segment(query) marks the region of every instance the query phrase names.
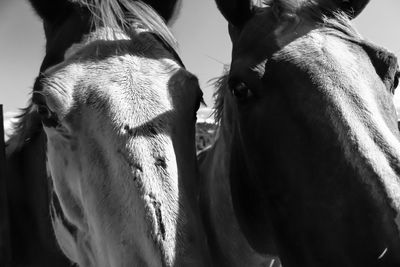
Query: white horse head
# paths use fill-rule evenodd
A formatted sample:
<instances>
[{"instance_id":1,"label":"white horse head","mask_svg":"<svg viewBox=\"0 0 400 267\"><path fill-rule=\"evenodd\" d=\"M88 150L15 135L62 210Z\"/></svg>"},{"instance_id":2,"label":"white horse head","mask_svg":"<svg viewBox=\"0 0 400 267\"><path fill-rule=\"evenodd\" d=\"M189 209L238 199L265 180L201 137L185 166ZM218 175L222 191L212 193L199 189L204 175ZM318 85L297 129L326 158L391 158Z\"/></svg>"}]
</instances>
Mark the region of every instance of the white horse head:
<instances>
[{"instance_id":1,"label":"white horse head","mask_svg":"<svg viewBox=\"0 0 400 267\"><path fill-rule=\"evenodd\" d=\"M39 114L47 139L47 166L53 190L52 209L52 219L57 241L68 258L82 266L141 266L204 265L209 261L203 231L199 222L196 201L197 170L195 144L194 140L196 115L202 96L196 77L186 71L174 49L175 41L161 18L148 6L139 1L57 1L57 4L31 0L33 5L44 21L47 42L46 53L39 76L35 82L31 106L23 117L28 119ZM23 126L16 131L15 143L22 140L17 137Z\"/></svg>"}]
</instances>

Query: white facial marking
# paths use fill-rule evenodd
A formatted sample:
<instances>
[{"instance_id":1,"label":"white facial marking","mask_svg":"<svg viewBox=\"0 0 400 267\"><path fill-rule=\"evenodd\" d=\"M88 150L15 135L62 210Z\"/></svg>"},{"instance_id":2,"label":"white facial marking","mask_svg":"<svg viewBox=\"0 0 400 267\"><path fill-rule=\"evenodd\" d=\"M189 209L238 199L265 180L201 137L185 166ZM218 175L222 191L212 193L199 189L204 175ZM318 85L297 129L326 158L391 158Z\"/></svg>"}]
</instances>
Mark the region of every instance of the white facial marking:
<instances>
[{"instance_id":1,"label":"white facial marking","mask_svg":"<svg viewBox=\"0 0 400 267\"><path fill-rule=\"evenodd\" d=\"M101 29L84 37L82 42L71 46L67 51L63 62L47 70L49 89L56 88L60 93L59 100L69 96L60 105L49 103L50 109L55 109L58 115L63 113L56 107L64 107L65 114L78 116L64 116L69 119L62 121L62 127L68 127L67 137L60 134L60 128L45 128L48 139L48 167L51 171L56 191L68 220L77 225L80 231L77 238L72 238L59 220L54 220L56 234L59 242L72 260L86 266L97 266L140 265L144 263L154 266L161 265L160 260L167 266L174 266L178 244L180 253L187 253L180 243L185 231L177 232L176 226L179 219L185 225L187 218L181 208L180 191L178 167L174 147L172 143L170 126L176 112L172 99L178 92L169 90L169 82L180 67L174 60L164 56L163 51L157 48L151 57L142 56L139 45L134 47L139 50L113 55L109 57L90 60L80 60L79 55L91 49L92 41L109 40L108 29ZM112 37L119 36L117 41L130 40L126 35L113 33ZM71 144L76 141L75 147L80 151L73 150ZM145 38L144 49L148 49L148 42ZM181 84L184 82L174 80L174 84ZM65 159L70 160L69 164L65 164ZM121 49L131 49L121 45Z\"/></svg>"}]
</instances>

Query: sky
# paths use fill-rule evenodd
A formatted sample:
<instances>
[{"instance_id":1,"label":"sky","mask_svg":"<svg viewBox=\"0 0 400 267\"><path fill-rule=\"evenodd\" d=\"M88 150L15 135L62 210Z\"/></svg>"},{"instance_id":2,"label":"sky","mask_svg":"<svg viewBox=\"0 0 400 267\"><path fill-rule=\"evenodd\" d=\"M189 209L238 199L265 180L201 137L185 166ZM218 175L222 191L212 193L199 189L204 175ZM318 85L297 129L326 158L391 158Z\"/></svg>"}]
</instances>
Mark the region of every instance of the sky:
<instances>
[{"instance_id":1,"label":"sky","mask_svg":"<svg viewBox=\"0 0 400 267\"><path fill-rule=\"evenodd\" d=\"M0 0L0 104L4 105L4 111L15 111L26 106L34 80L38 73L39 68L44 55L44 39L41 21L34 13L26 0ZM179 43L179 52L188 70L197 75L207 104L212 107L212 97L213 89L209 81L213 78L222 74L224 65L230 62L231 45L227 31L227 24L216 8L214 0L183 0L183 5L172 27L172 31ZM377 44L385 47L400 57L400 0L372 0L364 11L354 22L355 26L363 36ZM400 89L394 100L400 111Z\"/></svg>"}]
</instances>

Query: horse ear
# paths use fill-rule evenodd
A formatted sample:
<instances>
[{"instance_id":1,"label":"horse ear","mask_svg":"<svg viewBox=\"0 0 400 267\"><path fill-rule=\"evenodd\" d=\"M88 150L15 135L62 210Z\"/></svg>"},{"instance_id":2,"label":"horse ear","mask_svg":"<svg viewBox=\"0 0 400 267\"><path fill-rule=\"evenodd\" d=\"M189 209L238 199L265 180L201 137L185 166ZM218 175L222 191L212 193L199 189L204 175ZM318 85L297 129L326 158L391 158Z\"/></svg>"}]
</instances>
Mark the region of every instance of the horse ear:
<instances>
[{"instance_id":1,"label":"horse ear","mask_svg":"<svg viewBox=\"0 0 400 267\"><path fill-rule=\"evenodd\" d=\"M37 13L44 21L48 22L53 23L64 18L72 12L73 8L73 3L70 2L72 1L64 0L29 0L31 4Z\"/></svg>"},{"instance_id":2,"label":"horse ear","mask_svg":"<svg viewBox=\"0 0 400 267\"><path fill-rule=\"evenodd\" d=\"M168 23L174 16L176 11L181 8L180 7L182 2L182 0L141 0L145 3L150 6Z\"/></svg>"},{"instance_id":3,"label":"horse ear","mask_svg":"<svg viewBox=\"0 0 400 267\"><path fill-rule=\"evenodd\" d=\"M227 21L234 26L238 28L242 27L243 25L251 16L252 1L250 0L215 0L218 7L218 8Z\"/></svg>"},{"instance_id":4,"label":"horse ear","mask_svg":"<svg viewBox=\"0 0 400 267\"><path fill-rule=\"evenodd\" d=\"M350 19L353 19L359 15L370 1L371 0L334 0L335 3L339 10L344 12L348 15Z\"/></svg>"}]
</instances>

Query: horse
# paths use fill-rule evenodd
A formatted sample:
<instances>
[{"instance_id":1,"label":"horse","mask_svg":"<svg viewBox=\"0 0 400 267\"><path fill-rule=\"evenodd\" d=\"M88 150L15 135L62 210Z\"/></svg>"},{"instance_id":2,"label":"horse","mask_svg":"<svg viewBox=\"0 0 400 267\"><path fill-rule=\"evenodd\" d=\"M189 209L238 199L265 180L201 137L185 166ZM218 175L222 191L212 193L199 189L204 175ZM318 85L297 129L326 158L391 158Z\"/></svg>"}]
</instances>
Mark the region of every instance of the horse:
<instances>
[{"instance_id":1,"label":"horse","mask_svg":"<svg viewBox=\"0 0 400 267\"><path fill-rule=\"evenodd\" d=\"M216 0L217 7L228 22L232 46L232 58L229 71L220 81L220 87L216 92L216 116L220 126L216 143L200 157L202 188L201 200L206 228L210 229L218 250L231 245L228 237L242 233L254 253L278 255L284 266L400 266L400 139L393 99L393 94L399 79L399 67L394 54L364 39L352 26L351 20L361 13L369 1L365 0L342 1L338 0L268 0L257 6L249 0ZM207 207L214 207L210 212ZM235 225L234 218L240 230Z\"/></svg>"},{"instance_id":2,"label":"horse","mask_svg":"<svg viewBox=\"0 0 400 267\"><path fill-rule=\"evenodd\" d=\"M197 164L194 139L196 112L203 97L196 77L186 70L176 51L176 42L163 20L171 20L176 1L149 1L157 10L140 1L118 0L30 0L31 4L43 21L46 40L46 53L33 87L31 101L19 117L13 133L7 143L7 170L12 249L12 266L71 266L71 262L80 266L209 266L209 254L196 200Z\"/></svg>"}]
</instances>

